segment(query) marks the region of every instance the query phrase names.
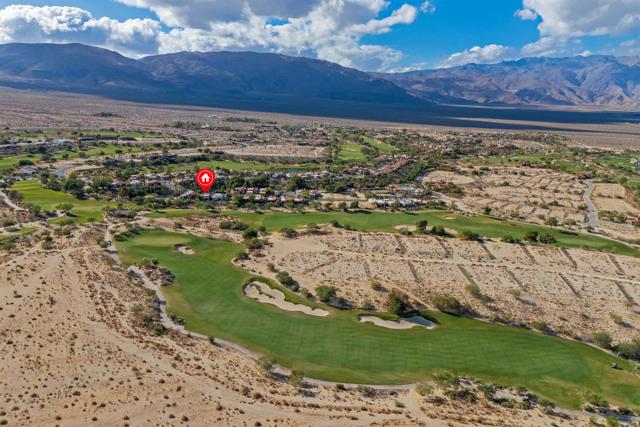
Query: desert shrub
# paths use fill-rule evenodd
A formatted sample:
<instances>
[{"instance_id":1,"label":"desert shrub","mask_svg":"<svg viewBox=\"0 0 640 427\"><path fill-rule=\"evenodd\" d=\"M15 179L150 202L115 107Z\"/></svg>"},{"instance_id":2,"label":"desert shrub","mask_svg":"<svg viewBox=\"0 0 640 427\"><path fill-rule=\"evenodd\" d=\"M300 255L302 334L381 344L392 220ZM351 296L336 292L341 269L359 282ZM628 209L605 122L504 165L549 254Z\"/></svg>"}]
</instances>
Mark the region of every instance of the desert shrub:
<instances>
[{"instance_id":1,"label":"desert shrub","mask_svg":"<svg viewBox=\"0 0 640 427\"><path fill-rule=\"evenodd\" d=\"M602 348L606 349L610 349L612 345L613 340L610 334L603 332L597 332L592 335L592 339L593 343Z\"/></svg>"},{"instance_id":2,"label":"desert shrub","mask_svg":"<svg viewBox=\"0 0 640 427\"><path fill-rule=\"evenodd\" d=\"M537 330L542 332L546 332L550 331L550 328L548 323L544 321L537 321L532 324L533 328Z\"/></svg>"},{"instance_id":3,"label":"desert shrub","mask_svg":"<svg viewBox=\"0 0 640 427\"><path fill-rule=\"evenodd\" d=\"M287 382L290 385L295 388L301 388L304 384L304 374L302 371L294 369L291 373Z\"/></svg>"},{"instance_id":4,"label":"desert shrub","mask_svg":"<svg viewBox=\"0 0 640 427\"><path fill-rule=\"evenodd\" d=\"M273 357L269 356L263 356L259 358L258 363L259 366L263 371L268 372L275 366L275 361Z\"/></svg>"},{"instance_id":5,"label":"desert shrub","mask_svg":"<svg viewBox=\"0 0 640 427\"><path fill-rule=\"evenodd\" d=\"M630 359L640 360L640 337L636 337L628 342L620 343L617 347L617 351L622 357Z\"/></svg>"},{"instance_id":6,"label":"desert shrub","mask_svg":"<svg viewBox=\"0 0 640 427\"><path fill-rule=\"evenodd\" d=\"M624 326L625 323L623 319L620 315L614 313L610 313L610 317L613 321L616 324L620 326Z\"/></svg>"},{"instance_id":7,"label":"desert shrub","mask_svg":"<svg viewBox=\"0 0 640 427\"><path fill-rule=\"evenodd\" d=\"M316 294L321 301L326 302L327 302L336 297L337 292L335 287L331 286L324 285L320 285L315 288Z\"/></svg>"},{"instance_id":8,"label":"desert shrub","mask_svg":"<svg viewBox=\"0 0 640 427\"><path fill-rule=\"evenodd\" d=\"M443 226L438 225L432 226L431 233L438 236L445 237L449 235L447 233Z\"/></svg>"},{"instance_id":9,"label":"desert shrub","mask_svg":"<svg viewBox=\"0 0 640 427\"><path fill-rule=\"evenodd\" d=\"M481 291L480 287L476 284L475 283L471 284L472 283L465 285L465 290L473 297L478 299L482 299L484 296Z\"/></svg>"},{"instance_id":10,"label":"desert shrub","mask_svg":"<svg viewBox=\"0 0 640 427\"><path fill-rule=\"evenodd\" d=\"M244 241L245 244L248 249L253 250L261 249L263 248L265 243L263 240L256 238L252 238Z\"/></svg>"},{"instance_id":11,"label":"desert shrub","mask_svg":"<svg viewBox=\"0 0 640 427\"><path fill-rule=\"evenodd\" d=\"M538 242L539 237L539 233L535 231L530 231L525 234L525 240L529 242L534 242L532 243Z\"/></svg>"},{"instance_id":12,"label":"desert shrub","mask_svg":"<svg viewBox=\"0 0 640 427\"><path fill-rule=\"evenodd\" d=\"M464 230L460 235L461 240L472 241L479 241L481 240L481 236L479 234L472 232L468 230Z\"/></svg>"},{"instance_id":13,"label":"desert shrub","mask_svg":"<svg viewBox=\"0 0 640 427\"><path fill-rule=\"evenodd\" d=\"M383 291L384 289L384 287L379 283L381 282L373 281L371 284L371 288L376 291Z\"/></svg>"},{"instance_id":14,"label":"desert shrub","mask_svg":"<svg viewBox=\"0 0 640 427\"><path fill-rule=\"evenodd\" d=\"M372 388L367 386L362 385L358 385L357 390L359 392L365 397L371 398L375 396L376 394L375 389Z\"/></svg>"},{"instance_id":15,"label":"desert shrub","mask_svg":"<svg viewBox=\"0 0 640 427\"><path fill-rule=\"evenodd\" d=\"M553 235L549 234L543 234L539 236L539 242L545 244L549 245L551 244L555 244L557 240L556 239Z\"/></svg>"},{"instance_id":16,"label":"desert shrub","mask_svg":"<svg viewBox=\"0 0 640 427\"><path fill-rule=\"evenodd\" d=\"M606 419L606 423L607 427L617 427L621 426L620 422L618 419L611 417L610 417Z\"/></svg>"},{"instance_id":17,"label":"desert shrub","mask_svg":"<svg viewBox=\"0 0 640 427\"><path fill-rule=\"evenodd\" d=\"M429 384L425 382L420 382L416 384L415 391L421 396L425 396L429 395L433 393L433 387Z\"/></svg>"},{"instance_id":18,"label":"desert shrub","mask_svg":"<svg viewBox=\"0 0 640 427\"><path fill-rule=\"evenodd\" d=\"M242 234L243 239L247 240L254 239L258 237L258 234L257 230L249 228L245 230L244 230Z\"/></svg>"},{"instance_id":19,"label":"desert shrub","mask_svg":"<svg viewBox=\"0 0 640 427\"><path fill-rule=\"evenodd\" d=\"M447 370L442 371L438 371L433 374L433 379L441 388L458 387L460 381L459 377L452 372Z\"/></svg>"},{"instance_id":20,"label":"desert shrub","mask_svg":"<svg viewBox=\"0 0 640 427\"><path fill-rule=\"evenodd\" d=\"M426 220L418 220L416 224L416 228L417 232L424 234L428 233L427 232L428 221Z\"/></svg>"},{"instance_id":21,"label":"desert shrub","mask_svg":"<svg viewBox=\"0 0 640 427\"><path fill-rule=\"evenodd\" d=\"M387 302L387 307L389 311L396 314L400 314L407 310L410 307L407 295L403 293L397 291L393 291L388 295Z\"/></svg>"},{"instance_id":22,"label":"desert shrub","mask_svg":"<svg viewBox=\"0 0 640 427\"><path fill-rule=\"evenodd\" d=\"M609 408L609 403L604 397L601 393L595 392L590 390L584 389L581 393L581 399L584 405L590 405L602 408Z\"/></svg>"},{"instance_id":23,"label":"desert shrub","mask_svg":"<svg viewBox=\"0 0 640 427\"><path fill-rule=\"evenodd\" d=\"M502 237L502 241L506 243L516 244L520 243L520 239L514 237L510 235L509 235Z\"/></svg>"},{"instance_id":24,"label":"desert shrub","mask_svg":"<svg viewBox=\"0 0 640 427\"><path fill-rule=\"evenodd\" d=\"M290 238L294 238L298 235L297 231L292 228L288 227L285 227L280 230L280 231L285 237Z\"/></svg>"},{"instance_id":25,"label":"desert shrub","mask_svg":"<svg viewBox=\"0 0 640 427\"><path fill-rule=\"evenodd\" d=\"M282 272L277 273L276 277L279 282L284 286L292 290L297 291L299 288L299 284L292 278L288 272L280 271Z\"/></svg>"},{"instance_id":26,"label":"desert shrub","mask_svg":"<svg viewBox=\"0 0 640 427\"><path fill-rule=\"evenodd\" d=\"M435 295L431 301L435 308L440 311L455 314L461 314L466 312L467 308L456 298L452 296L440 295Z\"/></svg>"},{"instance_id":27,"label":"desert shrub","mask_svg":"<svg viewBox=\"0 0 640 427\"><path fill-rule=\"evenodd\" d=\"M519 300L521 298L522 294L521 290L517 289L510 289L506 292L515 299Z\"/></svg>"}]
</instances>

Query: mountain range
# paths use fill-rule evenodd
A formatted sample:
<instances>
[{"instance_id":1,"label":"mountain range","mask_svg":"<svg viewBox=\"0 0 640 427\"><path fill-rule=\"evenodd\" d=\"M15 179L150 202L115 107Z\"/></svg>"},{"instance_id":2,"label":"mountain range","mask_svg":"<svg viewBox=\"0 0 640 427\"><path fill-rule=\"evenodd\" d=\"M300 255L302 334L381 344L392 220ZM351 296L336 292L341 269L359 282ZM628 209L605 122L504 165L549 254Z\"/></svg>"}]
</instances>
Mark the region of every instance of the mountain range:
<instances>
[{"instance_id":1,"label":"mountain range","mask_svg":"<svg viewBox=\"0 0 640 427\"><path fill-rule=\"evenodd\" d=\"M621 57L595 55L564 58L529 58L496 64L470 64L458 67L416 71L398 74L379 74L379 76L393 82L416 96L433 102L511 105L556 105L626 107L640 106L640 57Z\"/></svg>"},{"instance_id":2,"label":"mountain range","mask_svg":"<svg viewBox=\"0 0 640 427\"><path fill-rule=\"evenodd\" d=\"M105 49L77 44L0 44L0 86L37 90L50 90L90 94L131 101L182 104L323 115L349 115L348 111L359 111L354 116L385 116L401 110L416 112L424 110L434 111L453 105L485 106L494 105L526 107L550 105L585 106L597 105L612 108L640 106L640 57L597 56L562 58L530 58L490 65L471 64L459 67L396 73L368 73L320 60L267 53L243 52L186 52L151 56L133 59Z\"/></svg>"}]
</instances>

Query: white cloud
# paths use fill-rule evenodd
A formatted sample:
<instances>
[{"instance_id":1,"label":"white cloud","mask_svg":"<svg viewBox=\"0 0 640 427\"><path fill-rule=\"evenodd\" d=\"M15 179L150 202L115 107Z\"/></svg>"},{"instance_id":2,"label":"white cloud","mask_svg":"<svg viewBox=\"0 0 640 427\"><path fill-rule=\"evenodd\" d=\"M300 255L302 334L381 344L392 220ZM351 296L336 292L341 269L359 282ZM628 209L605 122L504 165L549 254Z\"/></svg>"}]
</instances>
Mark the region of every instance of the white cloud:
<instances>
[{"instance_id":1,"label":"white cloud","mask_svg":"<svg viewBox=\"0 0 640 427\"><path fill-rule=\"evenodd\" d=\"M545 37L568 38L579 37L589 35L593 36L628 33L634 31L640 31L640 1L636 0L523 0L523 9L527 9L540 16L541 22L538 27L541 36Z\"/></svg>"},{"instance_id":2,"label":"white cloud","mask_svg":"<svg viewBox=\"0 0 640 427\"><path fill-rule=\"evenodd\" d=\"M271 25L268 20L274 16L257 16L252 10L256 5L245 4L246 13L236 21L220 21L217 16L211 16L206 28L175 28L167 34L160 34L160 52L170 52L184 50L194 50L247 49L278 52L288 54L303 54L310 55L346 66L370 70L386 69L402 57L401 52L382 46L361 43L362 37L368 34L381 34L389 32L395 25L410 24L416 19L417 9L413 6L405 4L394 10L385 18L376 17L389 6L384 0L318 0L313 8L304 16L279 16L287 21L278 25ZM157 13L156 9L152 5L148 6Z\"/></svg>"},{"instance_id":3,"label":"white cloud","mask_svg":"<svg viewBox=\"0 0 640 427\"><path fill-rule=\"evenodd\" d=\"M534 10L526 8L525 8L517 10L515 14L515 15L519 17L523 20L536 20L538 17L538 15Z\"/></svg>"},{"instance_id":4,"label":"white cloud","mask_svg":"<svg viewBox=\"0 0 640 427\"><path fill-rule=\"evenodd\" d=\"M582 54L583 50L580 41L583 36L599 36L618 35L640 31L640 0L523 0L522 8L516 12L516 16L524 20L532 20L541 19L538 25L539 39L524 46L521 50L521 56L550 56Z\"/></svg>"},{"instance_id":5,"label":"white cloud","mask_svg":"<svg viewBox=\"0 0 640 427\"><path fill-rule=\"evenodd\" d=\"M433 1L426 0L421 4L420 8L421 12L429 14L431 14L435 13L436 9L436 7Z\"/></svg>"},{"instance_id":6,"label":"white cloud","mask_svg":"<svg viewBox=\"0 0 640 427\"><path fill-rule=\"evenodd\" d=\"M405 4L391 10L388 0L153 0L116 0L130 6L150 9L157 15L160 21L148 19L115 20L107 17L96 19L88 11L74 7L43 7L15 5L0 9L0 42L79 42L110 48L134 56L190 50L206 51L217 50L245 50L268 51L290 54L304 54L363 69L386 69L403 56L401 52L384 46L361 43L365 35L388 33L397 25L406 25L414 22L419 12L417 7Z\"/></svg>"},{"instance_id":7,"label":"white cloud","mask_svg":"<svg viewBox=\"0 0 640 427\"><path fill-rule=\"evenodd\" d=\"M521 48L521 55L525 57L536 56L552 56L561 54L565 52L566 48L567 38L542 37L535 42L527 44Z\"/></svg>"},{"instance_id":8,"label":"white cloud","mask_svg":"<svg viewBox=\"0 0 640 427\"><path fill-rule=\"evenodd\" d=\"M515 50L513 48L501 45L494 44L490 44L482 47L476 46L461 52L455 53L449 56L445 61L440 64L440 67L450 67L463 65L471 63L476 63L480 64L487 63L496 63L514 58L516 54Z\"/></svg>"},{"instance_id":9,"label":"white cloud","mask_svg":"<svg viewBox=\"0 0 640 427\"><path fill-rule=\"evenodd\" d=\"M160 23L149 19L132 19L122 22L105 17L98 19L93 18L90 13L82 9L73 7L53 6L38 7L26 5L12 5L0 10L0 43L19 42L28 42L32 43L47 42L76 42L96 45L118 50L126 54L142 54L155 52L158 48L157 35L160 30Z\"/></svg>"}]
</instances>

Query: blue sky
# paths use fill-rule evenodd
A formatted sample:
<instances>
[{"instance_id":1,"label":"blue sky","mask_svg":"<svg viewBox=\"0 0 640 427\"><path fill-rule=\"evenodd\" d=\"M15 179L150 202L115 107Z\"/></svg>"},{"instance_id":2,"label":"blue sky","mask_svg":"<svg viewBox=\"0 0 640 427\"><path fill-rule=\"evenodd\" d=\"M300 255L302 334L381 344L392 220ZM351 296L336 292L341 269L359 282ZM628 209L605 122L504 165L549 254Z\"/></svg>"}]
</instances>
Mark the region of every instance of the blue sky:
<instances>
[{"instance_id":1,"label":"blue sky","mask_svg":"<svg viewBox=\"0 0 640 427\"><path fill-rule=\"evenodd\" d=\"M623 55L640 55L640 0L634 0L260 0L48 0L19 2L0 0L0 42L79 42L110 48L133 57L185 50L254 50L315 57L362 69L388 71L461 65L469 62L490 63L530 56L564 56L599 53Z\"/></svg>"}]
</instances>

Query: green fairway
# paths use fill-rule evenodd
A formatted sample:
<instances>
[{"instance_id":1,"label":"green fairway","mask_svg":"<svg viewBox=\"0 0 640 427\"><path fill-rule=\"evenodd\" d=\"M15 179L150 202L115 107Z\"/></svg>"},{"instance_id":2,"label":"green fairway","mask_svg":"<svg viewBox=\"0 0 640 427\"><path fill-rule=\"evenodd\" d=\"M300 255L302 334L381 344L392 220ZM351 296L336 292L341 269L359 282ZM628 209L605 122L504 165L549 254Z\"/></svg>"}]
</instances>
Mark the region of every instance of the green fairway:
<instances>
[{"instance_id":1,"label":"green fairway","mask_svg":"<svg viewBox=\"0 0 640 427\"><path fill-rule=\"evenodd\" d=\"M342 161L348 161L346 162L355 161L365 161L365 156L363 152L360 144L343 142L340 144L340 148L338 152L338 159Z\"/></svg>"},{"instance_id":2,"label":"green fairway","mask_svg":"<svg viewBox=\"0 0 640 427\"><path fill-rule=\"evenodd\" d=\"M371 137L363 136L363 140L369 145L378 149L381 153L385 154L389 154L393 153L397 151L396 147L392 145L378 140Z\"/></svg>"},{"instance_id":3,"label":"green fairway","mask_svg":"<svg viewBox=\"0 0 640 427\"><path fill-rule=\"evenodd\" d=\"M62 217L51 220L52 224L67 221L79 224L88 222L101 220L104 209L108 207L115 207L117 203L104 201L88 200L80 200L66 193L51 190L43 188L40 182L33 180L17 181L10 189L17 191L22 195L24 203L37 206L47 211L55 210L59 204L69 204L73 205L72 212L78 217L72 218Z\"/></svg>"},{"instance_id":4,"label":"green fairway","mask_svg":"<svg viewBox=\"0 0 640 427\"><path fill-rule=\"evenodd\" d=\"M355 213L339 212L320 212L314 211L302 213L265 212L260 214L252 212L234 211L226 211L222 214L233 216L255 227L263 226L272 231L287 227L295 227L303 225L329 223L334 220L362 231L398 232L396 225L413 225L419 220L427 220L430 225L438 225L461 232L470 231L489 238L500 238L511 236L522 239L530 231L536 231L541 234L552 234L557 240L556 246L571 248L584 248L632 256L640 256L640 252L636 249L619 242L592 235L562 230L514 221L502 220L480 215L470 216L439 210L405 213L394 213L375 211L360 211ZM193 212L188 210L173 211L168 210L148 215L152 217L171 216L175 217L202 214L202 211Z\"/></svg>"},{"instance_id":5,"label":"green fairway","mask_svg":"<svg viewBox=\"0 0 640 427\"><path fill-rule=\"evenodd\" d=\"M630 372L630 364L586 345L533 332L439 313L433 315L440 325L435 329L392 330L358 322L357 312L323 307L331 313L323 318L282 311L245 297L241 287L252 276L231 264L232 258L243 248L232 242L206 239L184 234L153 230L143 232L115 245L125 264L141 263L146 259L156 259L176 276L175 283L162 289L168 301L168 311L185 319L188 329L238 343L254 351L271 355L283 366L301 369L309 376L338 382L375 383L407 383L425 379L436 370L451 369L458 374L511 385L521 385L563 406L578 407L580 390L585 388L601 393L612 402L630 407L640 406L640 378ZM185 255L176 250L175 244L185 244L195 251L195 255ZM622 369L614 370L609 367L615 361Z\"/></svg>"}]
</instances>

